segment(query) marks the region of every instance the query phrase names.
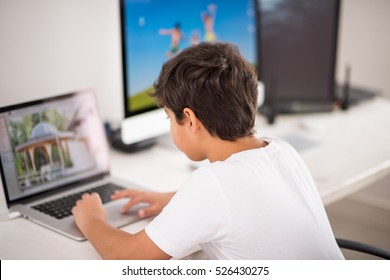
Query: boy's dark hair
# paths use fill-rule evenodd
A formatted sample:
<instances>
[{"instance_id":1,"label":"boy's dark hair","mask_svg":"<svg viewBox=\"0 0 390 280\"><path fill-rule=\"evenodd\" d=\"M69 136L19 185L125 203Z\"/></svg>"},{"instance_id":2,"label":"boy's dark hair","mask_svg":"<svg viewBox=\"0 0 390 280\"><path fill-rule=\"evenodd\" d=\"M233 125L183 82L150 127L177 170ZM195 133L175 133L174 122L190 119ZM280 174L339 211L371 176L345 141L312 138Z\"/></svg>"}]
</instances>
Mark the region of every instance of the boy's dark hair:
<instances>
[{"instance_id":1,"label":"boy's dark hair","mask_svg":"<svg viewBox=\"0 0 390 280\"><path fill-rule=\"evenodd\" d=\"M155 91L151 96L155 97L159 106L169 108L175 115L177 121L180 125L184 117L183 109L187 107L193 110L195 114L210 134L224 140L234 141L238 138L253 135L257 101L258 83L254 67L241 56L237 47L229 43L215 42L217 43L203 43L187 48L164 64L157 80L154 85Z\"/></svg>"}]
</instances>

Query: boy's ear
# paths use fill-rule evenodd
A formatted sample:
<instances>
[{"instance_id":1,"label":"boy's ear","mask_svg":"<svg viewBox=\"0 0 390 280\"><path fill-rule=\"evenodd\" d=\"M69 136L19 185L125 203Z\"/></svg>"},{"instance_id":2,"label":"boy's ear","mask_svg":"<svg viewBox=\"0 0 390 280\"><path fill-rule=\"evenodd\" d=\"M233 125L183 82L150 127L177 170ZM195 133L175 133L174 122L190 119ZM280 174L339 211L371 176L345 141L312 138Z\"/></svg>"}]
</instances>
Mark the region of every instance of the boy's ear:
<instances>
[{"instance_id":1,"label":"boy's ear","mask_svg":"<svg viewBox=\"0 0 390 280\"><path fill-rule=\"evenodd\" d=\"M202 125L198 118L196 116L192 109L186 107L186 108L183 109L183 111L186 121L186 125L190 128L192 132L196 132L201 126Z\"/></svg>"}]
</instances>

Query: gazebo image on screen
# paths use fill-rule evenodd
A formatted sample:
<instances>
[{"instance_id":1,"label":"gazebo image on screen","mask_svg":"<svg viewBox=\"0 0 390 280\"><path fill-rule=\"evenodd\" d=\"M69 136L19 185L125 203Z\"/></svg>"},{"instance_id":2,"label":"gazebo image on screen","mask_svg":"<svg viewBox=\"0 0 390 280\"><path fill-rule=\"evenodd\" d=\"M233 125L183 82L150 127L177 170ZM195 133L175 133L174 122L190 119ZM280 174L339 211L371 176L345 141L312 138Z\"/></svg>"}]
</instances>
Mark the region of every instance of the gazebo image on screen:
<instances>
[{"instance_id":1,"label":"gazebo image on screen","mask_svg":"<svg viewBox=\"0 0 390 280\"><path fill-rule=\"evenodd\" d=\"M16 168L18 177L19 187L22 190L65 177L94 167L94 163L91 156L87 136L83 133L82 124L88 116L87 111L80 107L69 113L69 109L66 114L62 114L56 109L45 109L39 112L13 118L9 122L9 129L11 141L15 155Z\"/></svg>"}]
</instances>

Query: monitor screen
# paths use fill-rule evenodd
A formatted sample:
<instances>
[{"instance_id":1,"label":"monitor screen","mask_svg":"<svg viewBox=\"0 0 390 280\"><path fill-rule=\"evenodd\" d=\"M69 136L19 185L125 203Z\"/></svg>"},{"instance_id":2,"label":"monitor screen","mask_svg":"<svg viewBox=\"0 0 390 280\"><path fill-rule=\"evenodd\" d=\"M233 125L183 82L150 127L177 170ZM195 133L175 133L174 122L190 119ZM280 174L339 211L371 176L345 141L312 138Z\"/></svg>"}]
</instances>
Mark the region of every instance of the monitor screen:
<instances>
[{"instance_id":1,"label":"monitor screen","mask_svg":"<svg viewBox=\"0 0 390 280\"><path fill-rule=\"evenodd\" d=\"M245 58L257 67L256 7L257 2L253 0L191 0L187 1L177 0L121 0L121 7L122 45L125 107L125 118L156 109L153 99L149 97L148 93L153 92L153 84L160 72L162 64L185 48L203 41L228 41L236 44Z\"/></svg>"},{"instance_id":2,"label":"monitor screen","mask_svg":"<svg viewBox=\"0 0 390 280\"><path fill-rule=\"evenodd\" d=\"M320 1L306 0L277 0L273 1L259 0L259 63L260 77L265 87L265 105L272 106L279 112L312 111L332 109L332 104L334 100L334 88L337 36L339 9L339 0Z\"/></svg>"},{"instance_id":3,"label":"monitor screen","mask_svg":"<svg viewBox=\"0 0 390 280\"><path fill-rule=\"evenodd\" d=\"M109 156L106 140L98 110L94 92L90 90L85 90L67 94L4 107L0 109L0 171L5 188L7 201L12 202L31 195L54 189L99 175L108 174L109 170Z\"/></svg>"}]
</instances>

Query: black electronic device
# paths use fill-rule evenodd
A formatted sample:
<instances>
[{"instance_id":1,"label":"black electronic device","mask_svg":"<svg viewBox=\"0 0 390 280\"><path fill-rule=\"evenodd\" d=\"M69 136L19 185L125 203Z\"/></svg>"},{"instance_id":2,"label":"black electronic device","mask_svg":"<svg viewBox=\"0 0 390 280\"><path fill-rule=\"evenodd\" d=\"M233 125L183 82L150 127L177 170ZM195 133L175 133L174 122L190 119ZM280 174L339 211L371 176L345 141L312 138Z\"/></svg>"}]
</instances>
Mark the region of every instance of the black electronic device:
<instances>
[{"instance_id":1,"label":"black electronic device","mask_svg":"<svg viewBox=\"0 0 390 280\"><path fill-rule=\"evenodd\" d=\"M264 83L265 93L265 101L259 111L267 116L270 123L274 121L276 115L282 113L316 112L332 110L335 99L335 78L336 56L338 29L340 0L315 1L311 0L287 0L273 1L259 0L258 16L259 20L259 61L260 79Z\"/></svg>"}]
</instances>

